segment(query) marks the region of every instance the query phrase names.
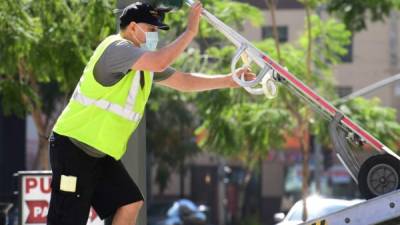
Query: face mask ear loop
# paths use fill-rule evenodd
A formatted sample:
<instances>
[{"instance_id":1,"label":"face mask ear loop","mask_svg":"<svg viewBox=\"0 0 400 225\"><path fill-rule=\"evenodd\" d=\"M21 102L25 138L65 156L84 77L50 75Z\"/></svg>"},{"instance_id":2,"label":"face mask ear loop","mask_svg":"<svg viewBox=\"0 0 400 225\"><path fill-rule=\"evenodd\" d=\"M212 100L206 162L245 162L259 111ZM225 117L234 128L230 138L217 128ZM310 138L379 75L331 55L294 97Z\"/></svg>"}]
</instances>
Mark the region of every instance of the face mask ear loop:
<instances>
[{"instance_id":1,"label":"face mask ear loop","mask_svg":"<svg viewBox=\"0 0 400 225\"><path fill-rule=\"evenodd\" d=\"M140 42L136 36L137 35L133 35L133 36L140 46L142 43L140 43ZM145 35L146 38L146 33L136 24L138 23L134 23L138 26L136 27L139 28ZM147 39L145 42L146 44Z\"/></svg>"}]
</instances>

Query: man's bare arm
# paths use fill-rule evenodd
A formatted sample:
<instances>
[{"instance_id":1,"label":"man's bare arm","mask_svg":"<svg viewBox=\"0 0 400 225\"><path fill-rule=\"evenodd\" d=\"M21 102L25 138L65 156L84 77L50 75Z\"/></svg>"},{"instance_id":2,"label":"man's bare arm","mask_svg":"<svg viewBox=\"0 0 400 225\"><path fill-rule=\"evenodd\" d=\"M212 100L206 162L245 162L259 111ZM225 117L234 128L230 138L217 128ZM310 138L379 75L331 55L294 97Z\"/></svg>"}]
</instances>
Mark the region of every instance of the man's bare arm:
<instances>
[{"instance_id":1,"label":"man's bare arm","mask_svg":"<svg viewBox=\"0 0 400 225\"><path fill-rule=\"evenodd\" d=\"M149 51L144 53L135 63L132 67L133 70L140 70L158 72L164 71L167 68L173 63L186 48L189 45L193 38L192 34L186 31L182 35L172 43L165 47L159 50L153 52Z\"/></svg>"},{"instance_id":2,"label":"man's bare arm","mask_svg":"<svg viewBox=\"0 0 400 225\"><path fill-rule=\"evenodd\" d=\"M177 71L172 75L168 79L158 82L158 84L184 92L197 92L217 89L228 88L233 88L240 87L233 80L231 74L227 75L207 75L195 73L186 73ZM251 73L251 71L247 69L239 69L237 74L245 73L245 80L250 80L255 78L255 74Z\"/></svg>"},{"instance_id":3,"label":"man's bare arm","mask_svg":"<svg viewBox=\"0 0 400 225\"><path fill-rule=\"evenodd\" d=\"M174 42L156 51L152 52L147 52L142 55L135 63L132 67L133 70L143 70L147 71L160 72L164 70L171 65L188 46L191 42L198 32L198 28L201 14L202 6L200 2L197 2L192 8L190 12L188 26L185 32L180 35Z\"/></svg>"}]
</instances>

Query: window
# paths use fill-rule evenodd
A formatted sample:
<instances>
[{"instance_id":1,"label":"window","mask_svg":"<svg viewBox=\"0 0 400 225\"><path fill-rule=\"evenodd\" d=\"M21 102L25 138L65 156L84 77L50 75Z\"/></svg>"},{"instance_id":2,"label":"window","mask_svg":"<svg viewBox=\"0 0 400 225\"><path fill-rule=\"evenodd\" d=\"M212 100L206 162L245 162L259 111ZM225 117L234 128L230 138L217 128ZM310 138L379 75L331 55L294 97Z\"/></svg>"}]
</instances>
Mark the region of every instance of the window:
<instances>
[{"instance_id":1,"label":"window","mask_svg":"<svg viewBox=\"0 0 400 225\"><path fill-rule=\"evenodd\" d=\"M350 43L344 47L347 49L347 54L341 57L342 62L346 63L350 63L353 62L353 37L351 37Z\"/></svg>"},{"instance_id":2,"label":"window","mask_svg":"<svg viewBox=\"0 0 400 225\"><path fill-rule=\"evenodd\" d=\"M278 26L277 28L279 37L279 41L280 43L284 43L288 41L288 27L286 26ZM262 28L262 39L271 38L273 38L273 31L272 26L265 26L263 27Z\"/></svg>"}]
</instances>

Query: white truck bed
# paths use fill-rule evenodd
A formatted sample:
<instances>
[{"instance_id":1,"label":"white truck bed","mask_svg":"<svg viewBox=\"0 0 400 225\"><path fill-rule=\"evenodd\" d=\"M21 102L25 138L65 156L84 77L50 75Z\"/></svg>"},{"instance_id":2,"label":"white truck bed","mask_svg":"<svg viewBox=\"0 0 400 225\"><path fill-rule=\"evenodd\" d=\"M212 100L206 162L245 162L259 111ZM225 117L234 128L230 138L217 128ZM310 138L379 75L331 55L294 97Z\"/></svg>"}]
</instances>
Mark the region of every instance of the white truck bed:
<instances>
[{"instance_id":1,"label":"white truck bed","mask_svg":"<svg viewBox=\"0 0 400 225\"><path fill-rule=\"evenodd\" d=\"M380 196L342 210L317 219L306 222L300 225L379 225L400 225L400 190L397 190L381 196Z\"/></svg>"}]
</instances>

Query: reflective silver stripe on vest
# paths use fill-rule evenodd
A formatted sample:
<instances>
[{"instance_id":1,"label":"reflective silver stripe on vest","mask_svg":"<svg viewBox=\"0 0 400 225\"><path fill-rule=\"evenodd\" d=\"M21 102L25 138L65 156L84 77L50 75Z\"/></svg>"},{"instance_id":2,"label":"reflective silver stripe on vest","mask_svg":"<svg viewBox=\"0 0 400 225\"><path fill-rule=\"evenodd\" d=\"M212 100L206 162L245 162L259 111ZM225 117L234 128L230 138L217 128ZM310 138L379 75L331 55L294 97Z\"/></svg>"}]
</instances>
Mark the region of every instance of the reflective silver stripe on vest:
<instances>
[{"instance_id":1,"label":"reflective silver stripe on vest","mask_svg":"<svg viewBox=\"0 0 400 225\"><path fill-rule=\"evenodd\" d=\"M80 85L83 80L83 76L78 84L71 98L76 101L86 106L90 106L93 105L105 110L116 114L124 118L135 122L139 122L142 116L142 115L138 113L133 111L133 108L135 104L137 95L140 87L140 71L137 71L132 83L126 102L125 107L118 104L112 103L103 99L93 99L86 96L80 91ZM151 76L153 75L151 72Z\"/></svg>"},{"instance_id":2,"label":"reflective silver stripe on vest","mask_svg":"<svg viewBox=\"0 0 400 225\"><path fill-rule=\"evenodd\" d=\"M134 106L135 101L137 96L140 84L140 71L137 71L130 89L126 103L126 108L131 108L131 110Z\"/></svg>"}]
</instances>

